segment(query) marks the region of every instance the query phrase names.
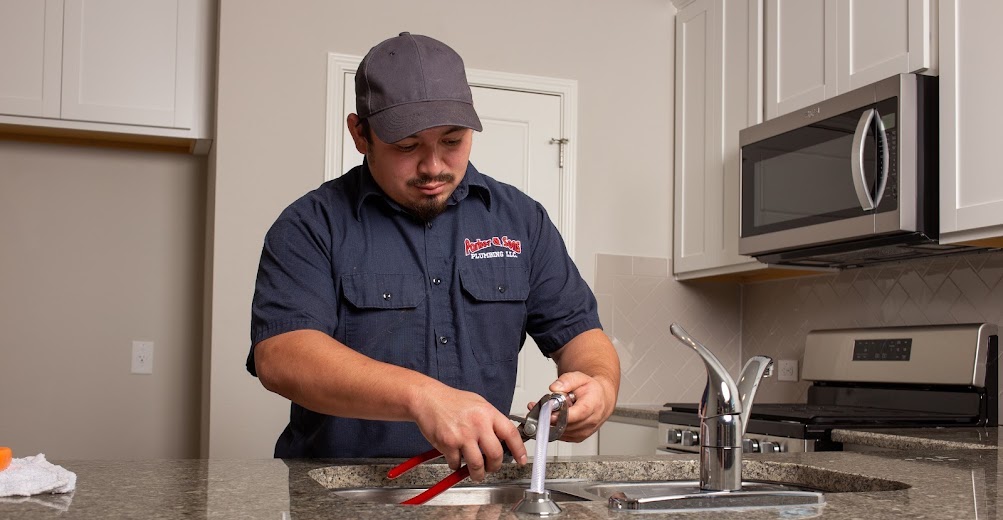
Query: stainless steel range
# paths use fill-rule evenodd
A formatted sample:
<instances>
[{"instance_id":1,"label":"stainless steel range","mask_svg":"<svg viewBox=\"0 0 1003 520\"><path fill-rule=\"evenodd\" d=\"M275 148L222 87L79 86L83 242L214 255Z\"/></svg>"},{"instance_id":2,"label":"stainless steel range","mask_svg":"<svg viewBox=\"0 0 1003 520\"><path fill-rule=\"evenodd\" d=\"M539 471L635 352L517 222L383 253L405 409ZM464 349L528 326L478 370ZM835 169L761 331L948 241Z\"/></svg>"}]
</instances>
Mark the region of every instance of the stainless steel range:
<instances>
[{"instance_id":1,"label":"stainless steel range","mask_svg":"<svg viewBox=\"0 0 1003 520\"><path fill-rule=\"evenodd\" d=\"M842 450L842 445L831 440L832 429L851 429L982 426L999 424L999 372L998 333L995 326L987 324L948 325L828 330L811 331L807 336L801 377L812 382L805 404L754 403L743 443L744 453L826 451ZM659 453L698 453L700 446L700 423L696 404L667 403L659 415Z\"/></svg>"}]
</instances>

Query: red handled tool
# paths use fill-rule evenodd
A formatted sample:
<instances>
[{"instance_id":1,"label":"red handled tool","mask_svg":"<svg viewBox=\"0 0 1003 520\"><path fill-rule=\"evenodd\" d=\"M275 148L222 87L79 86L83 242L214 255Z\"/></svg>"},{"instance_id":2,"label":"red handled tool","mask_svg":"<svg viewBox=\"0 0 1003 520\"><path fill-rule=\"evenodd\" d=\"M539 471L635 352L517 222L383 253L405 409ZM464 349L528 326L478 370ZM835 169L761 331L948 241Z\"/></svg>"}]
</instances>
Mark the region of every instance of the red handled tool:
<instances>
[{"instance_id":1,"label":"red handled tool","mask_svg":"<svg viewBox=\"0 0 1003 520\"><path fill-rule=\"evenodd\" d=\"M565 394L547 394L535 405L525 418L510 417L520 422L518 429L524 441L534 439L540 412L544 402L550 399L558 399L559 406L553 411L558 412L557 423L551 428L548 441L557 440L563 433L567 425L567 408L575 402L575 397L573 393ZM422 505L468 477L470 472L465 464L429 488L416 496L402 502L401 505ZM442 456L440 450L433 449L411 458L388 471L387 475L388 479L395 479L421 464Z\"/></svg>"},{"instance_id":2,"label":"red handled tool","mask_svg":"<svg viewBox=\"0 0 1003 520\"><path fill-rule=\"evenodd\" d=\"M404 505L419 505L425 503L466 478L469 476L469 470L465 464L458 469L425 491L407 500L400 503ZM402 475L422 463L442 456L441 452L437 449L433 449L414 457L395 467L390 470L386 476L390 479L394 479Z\"/></svg>"}]
</instances>

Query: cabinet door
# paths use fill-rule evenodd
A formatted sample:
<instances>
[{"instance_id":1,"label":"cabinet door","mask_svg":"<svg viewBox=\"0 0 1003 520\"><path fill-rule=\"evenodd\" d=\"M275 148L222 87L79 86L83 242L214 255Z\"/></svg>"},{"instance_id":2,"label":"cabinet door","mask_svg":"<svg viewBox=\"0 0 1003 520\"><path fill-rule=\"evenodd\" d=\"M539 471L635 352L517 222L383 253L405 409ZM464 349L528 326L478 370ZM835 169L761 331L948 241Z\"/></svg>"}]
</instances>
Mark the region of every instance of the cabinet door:
<instances>
[{"instance_id":1,"label":"cabinet door","mask_svg":"<svg viewBox=\"0 0 1003 520\"><path fill-rule=\"evenodd\" d=\"M760 20L761 4L759 0L698 0L685 6L676 16L675 140L673 238L673 273L678 280L736 273L766 267L750 257L738 255L739 221L739 129L760 121L761 113L761 71Z\"/></svg>"},{"instance_id":2,"label":"cabinet door","mask_svg":"<svg viewBox=\"0 0 1003 520\"><path fill-rule=\"evenodd\" d=\"M840 0L838 6L838 60L839 92L845 92L898 74L925 71L935 64L936 53L931 37L931 21L932 17L930 0Z\"/></svg>"},{"instance_id":3,"label":"cabinet door","mask_svg":"<svg viewBox=\"0 0 1003 520\"><path fill-rule=\"evenodd\" d=\"M191 129L193 116L194 66L189 62L194 56L196 22L194 0L66 0L63 56L62 119Z\"/></svg>"},{"instance_id":4,"label":"cabinet door","mask_svg":"<svg viewBox=\"0 0 1003 520\"><path fill-rule=\"evenodd\" d=\"M0 0L0 92L0 114L23 116L48 117L59 117L60 61L62 31L63 0Z\"/></svg>"},{"instance_id":5,"label":"cabinet door","mask_svg":"<svg viewBox=\"0 0 1003 520\"><path fill-rule=\"evenodd\" d=\"M766 36L765 62L766 118L770 119L823 100L834 95L837 90L836 31L828 28L835 26L837 6L834 0L766 0L765 32Z\"/></svg>"},{"instance_id":6,"label":"cabinet door","mask_svg":"<svg viewBox=\"0 0 1003 520\"><path fill-rule=\"evenodd\" d=\"M940 240L945 243L965 242L1003 247L1003 181L1000 169L998 127L1003 118L1003 105L1000 101L999 87L1003 82L1003 69L991 49L999 49L1003 44L999 23L1003 16L1003 3L995 0L940 0L940 128L941 142L940 165Z\"/></svg>"},{"instance_id":7,"label":"cabinet door","mask_svg":"<svg viewBox=\"0 0 1003 520\"><path fill-rule=\"evenodd\" d=\"M721 130L722 44L721 0L697 0L678 13L676 17L675 165L674 212L674 256L673 269L676 273L690 271L704 266L720 247L722 218L720 211L714 211L724 203L719 196L722 192L720 172L721 168L720 141Z\"/></svg>"}]
</instances>

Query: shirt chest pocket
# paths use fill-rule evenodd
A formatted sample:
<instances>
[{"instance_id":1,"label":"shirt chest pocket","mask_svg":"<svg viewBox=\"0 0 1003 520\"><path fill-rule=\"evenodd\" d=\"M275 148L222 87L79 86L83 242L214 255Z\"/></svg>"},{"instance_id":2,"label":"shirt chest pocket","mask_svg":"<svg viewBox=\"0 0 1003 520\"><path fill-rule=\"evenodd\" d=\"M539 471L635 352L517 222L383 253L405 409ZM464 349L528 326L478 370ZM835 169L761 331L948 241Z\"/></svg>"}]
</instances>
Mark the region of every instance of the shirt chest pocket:
<instances>
[{"instance_id":1,"label":"shirt chest pocket","mask_svg":"<svg viewBox=\"0 0 1003 520\"><path fill-rule=\"evenodd\" d=\"M426 340L426 313L424 307L426 297L423 275L368 273L355 273L342 277L343 299L340 321L346 345L373 359L410 368L417 368L424 364L424 347Z\"/></svg>"},{"instance_id":2,"label":"shirt chest pocket","mask_svg":"<svg viewBox=\"0 0 1003 520\"><path fill-rule=\"evenodd\" d=\"M494 268L465 268L458 271L463 294L465 329L470 335L466 344L470 346L476 359L482 363L496 363L516 360L524 340L527 317L527 301L530 290L528 269L523 268L498 267Z\"/></svg>"}]
</instances>

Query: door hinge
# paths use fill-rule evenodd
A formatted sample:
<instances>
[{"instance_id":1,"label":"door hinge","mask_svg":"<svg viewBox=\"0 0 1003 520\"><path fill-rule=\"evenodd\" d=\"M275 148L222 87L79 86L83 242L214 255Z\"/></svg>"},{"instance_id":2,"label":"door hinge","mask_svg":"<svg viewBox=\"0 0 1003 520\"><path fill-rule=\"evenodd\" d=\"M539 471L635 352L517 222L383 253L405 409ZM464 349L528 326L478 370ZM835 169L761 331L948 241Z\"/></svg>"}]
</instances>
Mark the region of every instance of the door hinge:
<instances>
[{"instance_id":1,"label":"door hinge","mask_svg":"<svg viewBox=\"0 0 1003 520\"><path fill-rule=\"evenodd\" d=\"M566 138L551 138L548 144L557 144L559 147L559 168L564 168L564 163L565 145L570 141Z\"/></svg>"}]
</instances>

